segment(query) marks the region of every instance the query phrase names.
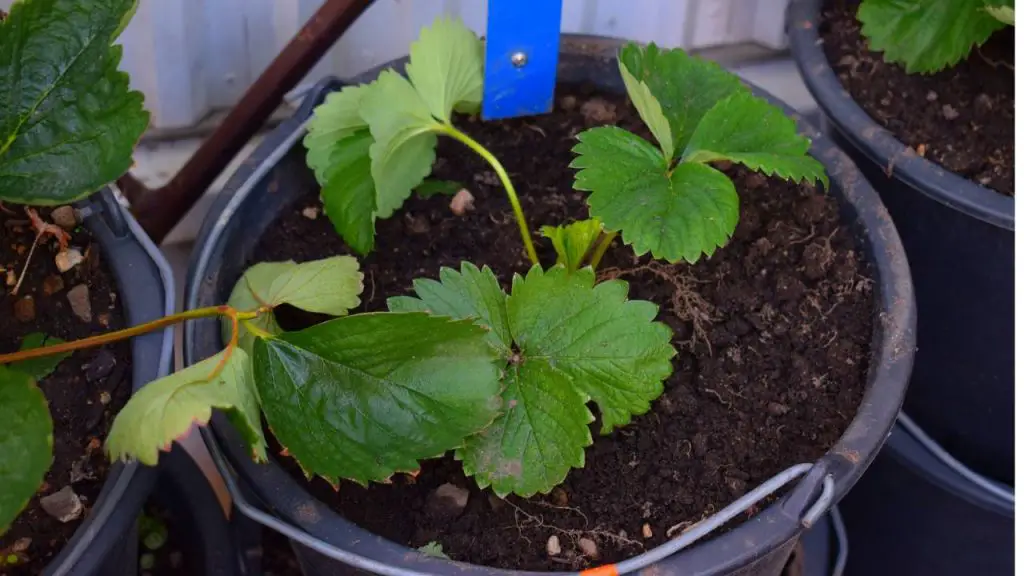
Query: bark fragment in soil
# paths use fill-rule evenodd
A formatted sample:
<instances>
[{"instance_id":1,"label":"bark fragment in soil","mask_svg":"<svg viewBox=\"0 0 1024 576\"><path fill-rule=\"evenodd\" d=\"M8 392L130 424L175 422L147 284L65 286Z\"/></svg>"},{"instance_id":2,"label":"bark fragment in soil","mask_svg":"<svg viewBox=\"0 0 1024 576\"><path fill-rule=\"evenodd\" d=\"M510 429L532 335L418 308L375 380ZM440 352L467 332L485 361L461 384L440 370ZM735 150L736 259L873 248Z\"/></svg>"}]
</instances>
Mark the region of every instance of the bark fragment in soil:
<instances>
[{"instance_id":1,"label":"bark fragment in soil","mask_svg":"<svg viewBox=\"0 0 1024 576\"><path fill-rule=\"evenodd\" d=\"M870 272L859 256L850 230L839 224L837 204L812 188L770 179L734 167L728 171L739 189L742 218L733 240L713 257L693 265L653 262L617 245L606 255L602 274L614 270L630 283L630 298L651 300L660 305L659 319L674 330L675 371L649 413L606 437L593 428L594 444L586 450L586 469L573 471L551 495L503 500L477 488L451 456L425 462L416 478L398 475L391 485L373 485L366 489L345 482L337 492L319 479L308 484L312 493L354 522L389 539L415 548L437 540L451 559L520 570L568 570L621 560L667 542L669 529L699 521L732 502L741 493L794 464L816 460L835 443L855 413L862 396L872 330L873 292ZM400 214L378 224L377 249L361 263L367 280L360 311L383 310L386 297L409 293L414 277L436 277L441 266L457 268L463 259L491 267L507 289L513 274L529 268L508 202L499 186L474 176L490 173L485 163L456 142L441 141L434 178L474 184L475 210L454 217L446 197L410 198ZM532 231L586 217L584 195L572 189L571 150L578 132L593 125L594 98L626 129L645 133L625 98L578 88L559 91L560 110L546 116L489 123L465 122L463 128L501 159L517 186ZM250 263L291 259L305 261L348 252L324 215L311 222L300 211L317 200L317 186L305 169L290 183L310 190L265 233ZM455 520L430 512L429 497L445 483L469 490L467 506ZM287 330L324 319L292 309L278 313ZM542 263L554 263L555 255L548 242L535 236ZM427 223L429 235L411 234L406 216ZM580 550L583 539L592 541L601 553L597 562ZM302 472L289 458L278 460L303 483ZM558 554L548 554L551 535L559 537Z\"/></svg>"},{"instance_id":2,"label":"bark fragment in soil","mask_svg":"<svg viewBox=\"0 0 1024 576\"><path fill-rule=\"evenodd\" d=\"M835 0L826 4L820 30L826 54L842 85L865 111L899 140L930 160L957 174L1009 196L1014 196L1014 29L1010 26L996 33L981 48L975 48L967 59L950 68L934 74L907 74L901 66L884 62L881 53L869 50L855 14L860 0Z\"/></svg>"},{"instance_id":3,"label":"bark fragment in soil","mask_svg":"<svg viewBox=\"0 0 1024 576\"><path fill-rule=\"evenodd\" d=\"M131 394L130 344L123 342L102 348L77 352L60 364L54 373L38 383L48 401L54 424L54 459L43 486L0 540L0 551L11 551L27 540L31 544L16 552L20 562L15 566L0 564L0 576L24 576L41 574L45 566L60 550L90 513L106 477L110 465L101 447L114 417ZM83 228L72 232L71 244L87 256L80 264L64 273L59 272L53 258L59 250L50 238L37 248L17 297L9 293L13 285L0 290L0 354L17 350L26 335L39 332L69 341L124 327L124 320L116 291L115 280L103 262L100 247ZM0 211L0 268L20 274L35 234L23 216ZM64 487L71 487L81 500L83 510L80 519L63 523L46 512L40 504L40 498L56 493ZM104 313L107 327L96 321L85 322L72 312L65 287L88 285L91 310ZM112 365L104 378L88 379L88 366L98 358L105 358ZM31 320L21 321L15 315L16 302L29 296L33 302L34 314ZM43 219L49 221L50 211L43 209L38 212Z\"/></svg>"}]
</instances>

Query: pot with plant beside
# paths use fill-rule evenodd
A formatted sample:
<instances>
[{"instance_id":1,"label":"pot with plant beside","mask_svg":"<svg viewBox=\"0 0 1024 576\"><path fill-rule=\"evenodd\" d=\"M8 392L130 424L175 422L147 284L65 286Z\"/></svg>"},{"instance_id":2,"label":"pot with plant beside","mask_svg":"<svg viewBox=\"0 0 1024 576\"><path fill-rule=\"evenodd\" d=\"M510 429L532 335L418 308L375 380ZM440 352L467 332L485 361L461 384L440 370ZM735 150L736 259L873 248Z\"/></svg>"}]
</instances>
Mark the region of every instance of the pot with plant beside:
<instances>
[{"instance_id":1,"label":"pot with plant beside","mask_svg":"<svg viewBox=\"0 0 1024 576\"><path fill-rule=\"evenodd\" d=\"M161 317L173 304L173 285L166 261L104 186L130 168L132 149L149 122L139 93L128 90L128 76L117 71L122 48L112 45L133 6L133 1L25 0L14 4L8 16L0 19L0 88L5 103L0 109L0 267L4 283L0 303L0 451L0 575L132 573L136 561L127 545L138 513L156 476L137 464L109 464L101 446L115 416L134 390L170 371L173 345L169 332L141 336L130 342L103 342L106 333ZM73 353L59 349L62 341L95 338L100 347ZM56 354L28 360L25 355L42 346L57 346Z\"/></svg>"},{"instance_id":2,"label":"pot with plant beside","mask_svg":"<svg viewBox=\"0 0 1024 576\"><path fill-rule=\"evenodd\" d=\"M557 108L549 115L499 122L479 121L483 70L481 41L459 23L441 19L413 43L405 77L390 67L368 73L349 86L326 80L297 114L268 137L234 177L205 226L190 272L187 307L231 309L222 321L207 318L186 324L186 371L249 390L244 409L214 419L204 434L244 512L293 538L307 574L349 573L355 568L384 574L506 573L510 570L626 572L653 565L677 573L779 573L802 530L853 484L879 449L898 411L913 355L914 298L900 242L876 196L845 155L779 105L718 67L675 50L627 45L620 54L602 39L569 41L560 57ZM718 527L713 541L679 552ZM270 514L247 503L249 490Z\"/></svg>"},{"instance_id":3,"label":"pot with plant beside","mask_svg":"<svg viewBox=\"0 0 1024 576\"><path fill-rule=\"evenodd\" d=\"M790 7L788 25L794 58L823 115L828 133L851 155L882 197L905 244L916 287L920 311L919 350L904 410L924 431L965 465L999 483L1013 485L1013 345L1014 131L1013 6L1004 0L950 0L902 4L885 0L795 0Z\"/></svg>"}]
</instances>

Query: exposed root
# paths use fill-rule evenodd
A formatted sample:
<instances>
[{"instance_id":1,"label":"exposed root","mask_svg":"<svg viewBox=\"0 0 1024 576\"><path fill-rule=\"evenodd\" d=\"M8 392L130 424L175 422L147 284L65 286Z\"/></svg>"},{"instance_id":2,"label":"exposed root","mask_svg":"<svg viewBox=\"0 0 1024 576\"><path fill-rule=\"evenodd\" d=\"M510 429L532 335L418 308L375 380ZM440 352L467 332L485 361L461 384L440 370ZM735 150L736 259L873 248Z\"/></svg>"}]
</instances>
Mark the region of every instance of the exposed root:
<instances>
[{"instance_id":1,"label":"exposed root","mask_svg":"<svg viewBox=\"0 0 1024 576\"><path fill-rule=\"evenodd\" d=\"M38 235L44 237L48 235L53 236L57 241L62 251L68 249L71 238L69 234L57 225L46 222L42 219L34 209L26 207L24 212L29 216L32 227L36 230Z\"/></svg>"},{"instance_id":2,"label":"exposed root","mask_svg":"<svg viewBox=\"0 0 1024 576\"><path fill-rule=\"evenodd\" d=\"M610 542L619 547L633 547L642 550L644 546L641 542L622 535L599 529L565 529L546 523L542 517L531 514L507 498L505 502L515 509L516 528L519 533L520 538L525 538L522 533L524 528L548 531L566 537L572 542L574 547L578 546L579 538L589 538L597 542ZM545 505L550 508L571 510L579 514L585 522L585 526L589 526L589 520L583 512L577 508L560 507L540 502L535 504Z\"/></svg>"},{"instance_id":3,"label":"exposed root","mask_svg":"<svg viewBox=\"0 0 1024 576\"><path fill-rule=\"evenodd\" d=\"M39 232L35 237L32 245L29 251L21 273L18 278L17 282L11 293L13 295L17 295L23 282L35 251L43 234Z\"/></svg>"},{"instance_id":4,"label":"exposed root","mask_svg":"<svg viewBox=\"0 0 1024 576\"><path fill-rule=\"evenodd\" d=\"M701 296L691 285L697 281L691 276L680 272L672 265L649 261L647 264L628 269L610 268L603 270L600 275L601 281L616 279L625 276L634 276L645 273L649 273L670 284L675 288L671 300L671 310L676 317L685 322L691 322L693 329L690 342L691 351L695 348L698 339L703 340L708 349L709 353L714 352L707 334L707 323L714 321L714 307Z\"/></svg>"}]
</instances>

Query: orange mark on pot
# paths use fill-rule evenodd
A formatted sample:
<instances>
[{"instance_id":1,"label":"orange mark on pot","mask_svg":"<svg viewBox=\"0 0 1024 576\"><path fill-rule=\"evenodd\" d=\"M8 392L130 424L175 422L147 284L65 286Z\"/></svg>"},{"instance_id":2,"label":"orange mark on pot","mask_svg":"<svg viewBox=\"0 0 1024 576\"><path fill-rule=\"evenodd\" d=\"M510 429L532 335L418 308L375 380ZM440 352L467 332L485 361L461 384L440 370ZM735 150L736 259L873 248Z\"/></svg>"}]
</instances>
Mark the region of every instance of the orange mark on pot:
<instances>
[{"instance_id":1,"label":"orange mark on pot","mask_svg":"<svg viewBox=\"0 0 1024 576\"><path fill-rule=\"evenodd\" d=\"M612 564L609 564L580 572L580 576L618 576L618 571L616 565Z\"/></svg>"}]
</instances>

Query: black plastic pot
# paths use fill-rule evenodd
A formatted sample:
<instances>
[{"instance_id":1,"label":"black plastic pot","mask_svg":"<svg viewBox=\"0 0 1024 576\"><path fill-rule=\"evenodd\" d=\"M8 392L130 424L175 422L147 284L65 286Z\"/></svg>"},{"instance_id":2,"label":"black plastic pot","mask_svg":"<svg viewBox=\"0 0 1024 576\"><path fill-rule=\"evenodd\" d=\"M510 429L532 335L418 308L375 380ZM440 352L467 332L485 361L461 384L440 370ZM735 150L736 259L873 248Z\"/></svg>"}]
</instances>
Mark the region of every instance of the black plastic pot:
<instances>
[{"instance_id":1,"label":"black plastic pot","mask_svg":"<svg viewBox=\"0 0 1024 576\"><path fill-rule=\"evenodd\" d=\"M1014 292L1014 199L973 183L921 157L870 118L842 87L825 56L818 30L823 0L794 0L789 9L788 26L792 55L825 120L825 131L856 163L881 196L903 241L914 280L919 312L917 356L904 410L948 451L975 470L1012 485L1014 477L1013 395L1014 391Z\"/></svg>"},{"instance_id":2,"label":"black plastic pot","mask_svg":"<svg viewBox=\"0 0 1024 576\"><path fill-rule=\"evenodd\" d=\"M903 576L923 576L1008 575L1014 572L1014 496L1008 487L998 485L977 476L955 461L911 422L901 418L882 452L861 481L840 504L847 527L851 554L847 567L846 576L873 576L879 574L897 574Z\"/></svg>"},{"instance_id":3,"label":"black plastic pot","mask_svg":"<svg viewBox=\"0 0 1024 576\"><path fill-rule=\"evenodd\" d=\"M915 305L909 271L900 241L880 200L847 157L805 121L799 119L801 130L813 139L812 154L823 162L832 180L832 194L839 199L843 218L856 232L873 265L877 290L875 336L864 401L849 429L832 450L818 461L782 472L758 493L751 493L669 543L614 567L622 574L643 569L651 574L779 574L801 534L856 482L880 448L897 415L910 374L914 350ZM241 511L293 539L307 574L323 575L368 572L399 575L426 574L490 575L523 573L482 567L431 558L370 533L350 523L315 498L276 464L255 465L228 420L218 413L203 435L220 466L234 470L242 487L235 485L235 473L225 474ZM326 94L342 85L337 79L319 83L296 114L270 134L227 184L225 193L206 220L191 265L186 291L187 308L224 303L263 231L297 198L315 188L301 144L304 122ZM560 83L586 82L604 90L623 91L615 58L617 41L595 38L565 38L558 70ZM189 365L212 355L223 347L218 326L213 320L188 323L185 333L185 360ZM740 513L766 494L788 485L789 490L755 517L713 539L679 550L724 523L723 516ZM262 509L244 500L243 487L254 494ZM376 69L356 79L364 82L376 76ZM758 90L757 94L785 108L780 102Z\"/></svg>"},{"instance_id":4,"label":"black plastic pot","mask_svg":"<svg viewBox=\"0 0 1024 576\"><path fill-rule=\"evenodd\" d=\"M115 574L133 574L137 572L137 539L135 535L136 519L157 478L157 470L134 463L113 465L90 514L58 556L48 564L44 576L105 576ZM102 248L104 261L113 272L128 325L134 325L154 320L174 311L174 286L170 268L162 255L124 208L118 204L110 190L105 190L76 205L84 217L84 224ZM168 330L134 338L131 345L133 390L169 373L172 367L173 353L173 332Z\"/></svg>"}]
</instances>

